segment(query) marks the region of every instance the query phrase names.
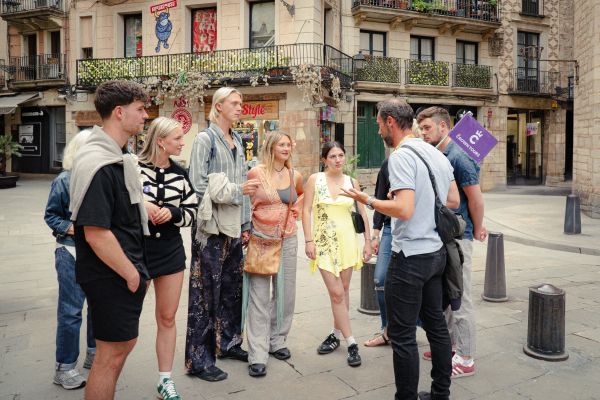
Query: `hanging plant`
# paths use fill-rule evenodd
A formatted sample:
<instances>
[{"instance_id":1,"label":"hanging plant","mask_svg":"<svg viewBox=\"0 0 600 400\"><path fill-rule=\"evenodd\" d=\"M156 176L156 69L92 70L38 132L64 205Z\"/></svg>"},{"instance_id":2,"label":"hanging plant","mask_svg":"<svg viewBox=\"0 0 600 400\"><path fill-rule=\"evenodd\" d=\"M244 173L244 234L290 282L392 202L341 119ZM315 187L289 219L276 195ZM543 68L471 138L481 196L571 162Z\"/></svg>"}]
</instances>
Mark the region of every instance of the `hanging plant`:
<instances>
[{"instance_id":1,"label":"hanging plant","mask_svg":"<svg viewBox=\"0 0 600 400\"><path fill-rule=\"evenodd\" d=\"M292 76L297 88L302 92L304 101L311 103L314 97L317 97L321 101L322 80L321 67L310 64L301 64L300 66L291 68Z\"/></svg>"}]
</instances>

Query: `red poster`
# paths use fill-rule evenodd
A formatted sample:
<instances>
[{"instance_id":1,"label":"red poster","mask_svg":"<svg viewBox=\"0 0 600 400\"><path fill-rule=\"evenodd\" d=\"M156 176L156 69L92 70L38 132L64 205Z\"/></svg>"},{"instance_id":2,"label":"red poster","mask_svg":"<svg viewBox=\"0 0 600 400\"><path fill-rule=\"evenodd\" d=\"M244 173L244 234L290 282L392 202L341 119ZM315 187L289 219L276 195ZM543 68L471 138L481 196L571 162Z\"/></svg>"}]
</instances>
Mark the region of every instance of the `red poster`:
<instances>
[{"instance_id":1,"label":"red poster","mask_svg":"<svg viewBox=\"0 0 600 400\"><path fill-rule=\"evenodd\" d=\"M212 8L208 9L198 9L193 11L193 52L201 52L212 51L216 49L217 31L217 18L216 9Z\"/></svg>"}]
</instances>

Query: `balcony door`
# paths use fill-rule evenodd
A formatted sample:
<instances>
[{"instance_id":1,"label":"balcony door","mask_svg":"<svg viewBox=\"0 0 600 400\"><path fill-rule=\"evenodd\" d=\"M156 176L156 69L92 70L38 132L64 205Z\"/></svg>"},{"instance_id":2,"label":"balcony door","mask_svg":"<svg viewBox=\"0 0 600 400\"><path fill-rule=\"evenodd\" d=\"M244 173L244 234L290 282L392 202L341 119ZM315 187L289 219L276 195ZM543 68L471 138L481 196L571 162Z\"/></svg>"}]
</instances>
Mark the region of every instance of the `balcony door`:
<instances>
[{"instance_id":1,"label":"balcony door","mask_svg":"<svg viewBox=\"0 0 600 400\"><path fill-rule=\"evenodd\" d=\"M30 34L25 36L25 43L26 49L25 53L26 55L25 60L21 61L23 75L22 78L24 80L36 80L37 64L37 34ZM18 75L22 71L17 71Z\"/></svg>"},{"instance_id":2,"label":"balcony door","mask_svg":"<svg viewBox=\"0 0 600 400\"><path fill-rule=\"evenodd\" d=\"M524 92L538 93L540 76L539 71L539 60L535 59L530 59L521 55L521 49L528 47L539 47L539 34L535 33L519 31L518 34L517 73L517 85L519 91Z\"/></svg>"},{"instance_id":3,"label":"balcony door","mask_svg":"<svg viewBox=\"0 0 600 400\"><path fill-rule=\"evenodd\" d=\"M43 72L47 75L46 78L49 79L55 79L60 78L62 74L61 67L61 44L60 31L54 31L49 33L50 49L50 54L46 54L42 62L46 67Z\"/></svg>"},{"instance_id":4,"label":"balcony door","mask_svg":"<svg viewBox=\"0 0 600 400\"><path fill-rule=\"evenodd\" d=\"M357 107L357 155L359 155L358 168L379 168L385 157L385 150L383 142L378 132L379 128L376 120L377 116L377 110L376 103L364 102L358 102Z\"/></svg>"}]
</instances>

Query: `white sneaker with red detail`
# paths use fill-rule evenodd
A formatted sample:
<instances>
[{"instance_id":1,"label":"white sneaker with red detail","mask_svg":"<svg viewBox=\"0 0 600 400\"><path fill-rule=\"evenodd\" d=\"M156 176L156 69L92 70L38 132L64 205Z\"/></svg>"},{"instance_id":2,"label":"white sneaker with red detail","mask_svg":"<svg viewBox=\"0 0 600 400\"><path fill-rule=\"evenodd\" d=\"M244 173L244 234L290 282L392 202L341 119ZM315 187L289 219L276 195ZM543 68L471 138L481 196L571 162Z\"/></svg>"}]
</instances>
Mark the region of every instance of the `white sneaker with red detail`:
<instances>
[{"instance_id":1,"label":"white sneaker with red detail","mask_svg":"<svg viewBox=\"0 0 600 400\"><path fill-rule=\"evenodd\" d=\"M459 354L454 354L452 361L452 373L451 378L457 378L470 376L475 374L475 368L474 361L471 359L467 361L463 359Z\"/></svg>"}]
</instances>

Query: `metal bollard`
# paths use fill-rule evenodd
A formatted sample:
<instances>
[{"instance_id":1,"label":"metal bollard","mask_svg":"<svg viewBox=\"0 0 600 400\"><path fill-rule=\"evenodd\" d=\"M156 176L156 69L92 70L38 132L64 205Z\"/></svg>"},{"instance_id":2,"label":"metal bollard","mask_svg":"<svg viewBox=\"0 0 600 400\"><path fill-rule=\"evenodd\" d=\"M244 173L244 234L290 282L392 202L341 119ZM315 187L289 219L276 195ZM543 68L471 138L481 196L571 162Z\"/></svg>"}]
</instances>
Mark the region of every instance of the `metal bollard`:
<instances>
[{"instance_id":1,"label":"metal bollard","mask_svg":"<svg viewBox=\"0 0 600 400\"><path fill-rule=\"evenodd\" d=\"M566 207L564 223L564 234L581 234L581 221L580 200L579 196L575 194L568 194L566 202Z\"/></svg>"},{"instance_id":2,"label":"metal bollard","mask_svg":"<svg viewBox=\"0 0 600 400\"><path fill-rule=\"evenodd\" d=\"M506 287L505 268L504 257L503 234L496 232L489 232L488 238L484 291L481 299L492 302L503 302L508 300L506 293Z\"/></svg>"},{"instance_id":3,"label":"metal bollard","mask_svg":"<svg viewBox=\"0 0 600 400\"><path fill-rule=\"evenodd\" d=\"M370 315L379 315L379 307L375 290L374 277L375 266L377 259L376 257L372 257L369 262L365 263L361 269L361 290L360 305L358 308L359 312Z\"/></svg>"},{"instance_id":4,"label":"metal bollard","mask_svg":"<svg viewBox=\"0 0 600 400\"><path fill-rule=\"evenodd\" d=\"M565 349L565 291L550 284L543 284L538 286L529 288L529 303L528 326L527 343L523 348L524 353L532 357L548 361L561 361L566 360L569 356Z\"/></svg>"}]
</instances>

